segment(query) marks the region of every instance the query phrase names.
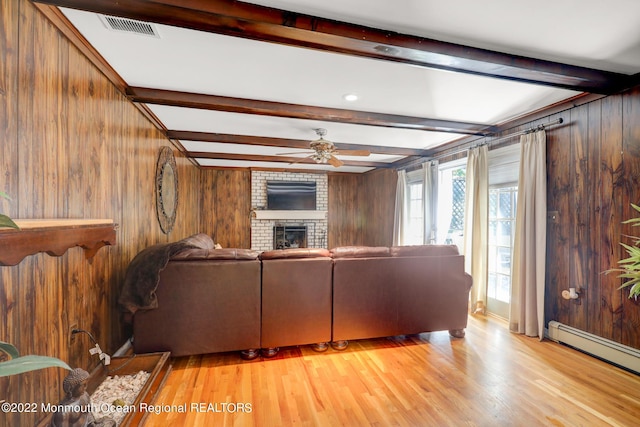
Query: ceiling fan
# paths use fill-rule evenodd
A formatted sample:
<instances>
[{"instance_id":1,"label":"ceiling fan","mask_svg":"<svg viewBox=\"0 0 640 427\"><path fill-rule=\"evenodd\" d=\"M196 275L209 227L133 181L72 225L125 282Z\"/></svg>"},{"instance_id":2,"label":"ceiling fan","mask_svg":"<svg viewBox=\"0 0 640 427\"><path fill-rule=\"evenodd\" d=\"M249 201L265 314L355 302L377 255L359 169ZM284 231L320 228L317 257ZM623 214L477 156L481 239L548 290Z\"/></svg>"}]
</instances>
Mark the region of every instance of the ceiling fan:
<instances>
[{"instance_id":1,"label":"ceiling fan","mask_svg":"<svg viewBox=\"0 0 640 427\"><path fill-rule=\"evenodd\" d=\"M334 143L323 138L327 133L326 129L320 128L316 128L315 131L319 138L310 142L310 149L314 151L312 154L300 160L301 161L307 158L314 160L317 164L324 164L328 163L335 167L340 167L345 163L336 157L337 155L358 156L369 156L370 152L367 150L340 150L336 148Z\"/></svg>"}]
</instances>

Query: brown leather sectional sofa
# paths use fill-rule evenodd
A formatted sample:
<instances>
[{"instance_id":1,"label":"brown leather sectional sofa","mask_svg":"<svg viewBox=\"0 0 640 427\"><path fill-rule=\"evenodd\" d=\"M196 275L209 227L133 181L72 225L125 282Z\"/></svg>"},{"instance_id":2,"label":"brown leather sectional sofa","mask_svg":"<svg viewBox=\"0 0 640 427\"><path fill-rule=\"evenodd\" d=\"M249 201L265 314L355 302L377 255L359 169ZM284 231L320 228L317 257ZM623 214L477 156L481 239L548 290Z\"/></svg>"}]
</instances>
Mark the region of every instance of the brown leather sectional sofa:
<instances>
[{"instance_id":1,"label":"brown leather sectional sofa","mask_svg":"<svg viewBox=\"0 0 640 427\"><path fill-rule=\"evenodd\" d=\"M429 245L401 247L342 247L331 249L288 249L263 252L236 249L192 250L185 256L172 257L160 275L156 292L157 308L137 311L133 317L135 353L170 351L175 356L242 350L245 358L257 357L260 348L265 356L274 356L279 347L312 344L317 351L325 350L330 342L334 348L341 349L351 340L446 330L454 337L463 337L466 325L471 277L464 272L464 259L454 246Z\"/></svg>"}]
</instances>

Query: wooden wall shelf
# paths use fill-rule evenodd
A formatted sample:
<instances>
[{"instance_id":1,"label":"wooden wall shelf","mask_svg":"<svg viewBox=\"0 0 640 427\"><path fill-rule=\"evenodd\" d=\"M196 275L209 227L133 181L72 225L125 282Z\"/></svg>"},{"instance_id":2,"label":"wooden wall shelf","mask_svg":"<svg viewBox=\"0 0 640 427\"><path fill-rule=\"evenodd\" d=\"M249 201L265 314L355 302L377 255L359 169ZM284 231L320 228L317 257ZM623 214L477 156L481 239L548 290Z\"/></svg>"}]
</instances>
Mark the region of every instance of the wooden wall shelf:
<instances>
[{"instance_id":1,"label":"wooden wall shelf","mask_svg":"<svg viewBox=\"0 0 640 427\"><path fill-rule=\"evenodd\" d=\"M0 266L13 266L21 262L26 256L44 252L52 256L61 256L70 248L79 246L84 249L86 259L90 260L102 246L116 245L116 232L117 226L112 220L106 219L25 219L21 220L17 219L15 222L21 229L0 228Z\"/></svg>"}]
</instances>

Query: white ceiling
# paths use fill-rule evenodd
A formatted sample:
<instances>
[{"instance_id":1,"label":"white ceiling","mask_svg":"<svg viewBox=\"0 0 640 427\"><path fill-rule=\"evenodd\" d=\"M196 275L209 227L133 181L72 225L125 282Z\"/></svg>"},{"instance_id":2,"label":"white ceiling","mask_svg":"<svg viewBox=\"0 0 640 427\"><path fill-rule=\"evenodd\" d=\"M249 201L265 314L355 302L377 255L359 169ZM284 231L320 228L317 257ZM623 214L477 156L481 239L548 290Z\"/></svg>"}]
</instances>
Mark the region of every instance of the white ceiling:
<instances>
[{"instance_id":1,"label":"white ceiling","mask_svg":"<svg viewBox=\"0 0 640 427\"><path fill-rule=\"evenodd\" d=\"M579 91L435 69L389 61L359 57L156 24L159 38L108 30L96 13L62 8L63 13L129 86L330 108L453 121L493 126L578 95ZM541 0L529 1L497 0L479 2L475 0L349 0L263 0L247 2L329 19L506 53L630 75L640 73L640 0ZM282 147L216 142L179 141L185 151L270 156L294 152L309 154L286 145L286 139L315 140L314 128L325 128L328 132L325 138L334 142L367 146L430 149L465 136L460 134L251 114L163 105L147 104L166 130L204 132L285 139ZM264 161L252 156L253 161L197 158L201 166L275 168L361 172L372 170L371 166L346 165L339 168L326 165ZM339 157L344 160L391 163L405 156L372 153L369 157ZM344 101L343 94L354 93L360 97L356 102Z\"/></svg>"}]
</instances>

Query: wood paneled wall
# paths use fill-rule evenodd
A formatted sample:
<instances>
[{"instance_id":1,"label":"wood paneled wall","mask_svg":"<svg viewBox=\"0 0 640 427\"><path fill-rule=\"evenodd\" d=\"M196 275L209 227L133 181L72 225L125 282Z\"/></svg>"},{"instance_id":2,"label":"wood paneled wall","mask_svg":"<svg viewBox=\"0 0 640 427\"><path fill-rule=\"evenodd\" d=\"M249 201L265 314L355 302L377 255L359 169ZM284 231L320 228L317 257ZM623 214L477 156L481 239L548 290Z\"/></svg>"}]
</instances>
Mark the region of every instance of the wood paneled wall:
<instances>
[{"instance_id":1,"label":"wood paneled wall","mask_svg":"<svg viewBox=\"0 0 640 427\"><path fill-rule=\"evenodd\" d=\"M363 230L363 215L359 203L359 189L362 185L362 176L354 174L328 174L328 237L327 242L329 248L340 246L356 245L360 245L364 244Z\"/></svg>"},{"instance_id":2,"label":"wood paneled wall","mask_svg":"<svg viewBox=\"0 0 640 427\"><path fill-rule=\"evenodd\" d=\"M179 200L176 224L170 235L163 234L156 218L154 184L156 163L160 148L171 144L131 103L26 0L0 0L0 165L0 189L11 195L12 201L0 201L0 211L16 218L111 218L118 224L117 245L101 249L89 264L80 248L73 248L60 258L41 254L30 256L16 267L0 267L0 340L14 343L22 353L56 356L73 366L91 370L99 362L87 352L92 344L86 335L77 335L73 344L69 345L69 327L74 324L91 332L105 351L112 353L128 338L128 330L121 322L116 302L127 265L139 250L153 244L178 240L196 232L214 233L216 217L208 216L209 221L201 221L200 195L201 171L175 150L179 180ZM50 369L0 379L0 398L12 402L58 402L63 395L61 386L65 373L62 369ZM0 425L31 425L44 414L0 414Z\"/></svg>"},{"instance_id":3,"label":"wood paneled wall","mask_svg":"<svg viewBox=\"0 0 640 427\"><path fill-rule=\"evenodd\" d=\"M251 223L250 219L251 201L251 173L247 170L225 170L203 169L202 174L202 207L201 228L214 237L215 241L224 247L239 248L251 248Z\"/></svg>"},{"instance_id":4,"label":"wood paneled wall","mask_svg":"<svg viewBox=\"0 0 640 427\"><path fill-rule=\"evenodd\" d=\"M602 274L606 270L616 267L618 260L627 255L619 245L620 241L631 242L623 236L640 234L622 221L635 215L629 203L640 203L640 103L640 87L623 94L612 96L577 107L560 114L567 124L548 132L547 154L548 162L548 211L558 211L557 221L548 223L547 244L546 321L554 320L636 348L640 348L640 306L637 301L628 299L628 290L620 290L621 281L616 274ZM575 286L581 294L578 300L567 301L561 298L561 291Z\"/></svg>"},{"instance_id":5,"label":"wood paneled wall","mask_svg":"<svg viewBox=\"0 0 640 427\"><path fill-rule=\"evenodd\" d=\"M395 169L382 169L370 172L363 175L363 184L360 190L360 202L364 208L364 217L363 232L364 244L370 246L391 246L393 242L393 235L395 211L395 203L397 176Z\"/></svg>"},{"instance_id":6,"label":"wood paneled wall","mask_svg":"<svg viewBox=\"0 0 640 427\"><path fill-rule=\"evenodd\" d=\"M379 246L391 246L393 237L395 198L397 175L396 171L392 169L383 169L361 174L332 174L328 175L329 198L328 231L328 244L329 248L340 246L358 245Z\"/></svg>"}]
</instances>

